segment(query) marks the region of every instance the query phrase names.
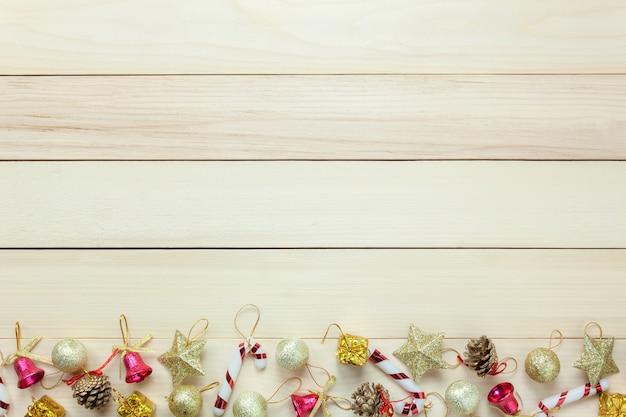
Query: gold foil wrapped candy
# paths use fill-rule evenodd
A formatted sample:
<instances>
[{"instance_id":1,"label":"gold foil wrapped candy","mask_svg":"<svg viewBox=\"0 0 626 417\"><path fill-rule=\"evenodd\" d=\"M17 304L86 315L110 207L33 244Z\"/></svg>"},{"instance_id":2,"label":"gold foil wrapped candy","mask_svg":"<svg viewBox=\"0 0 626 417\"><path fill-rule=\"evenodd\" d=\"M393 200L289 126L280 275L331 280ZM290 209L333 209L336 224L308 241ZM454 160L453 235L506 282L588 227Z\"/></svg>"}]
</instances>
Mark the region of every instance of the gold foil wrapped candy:
<instances>
[{"instance_id":1,"label":"gold foil wrapped candy","mask_svg":"<svg viewBox=\"0 0 626 417\"><path fill-rule=\"evenodd\" d=\"M118 397L115 401L120 405L117 410L118 414L123 417L153 417L155 413L155 404L144 395L138 391L134 391L128 398L124 398L119 392L115 391Z\"/></svg>"},{"instance_id":2,"label":"gold foil wrapped candy","mask_svg":"<svg viewBox=\"0 0 626 417\"><path fill-rule=\"evenodd\" d=\"M65 409L59 404L50 397L45 395L35 402L33 397L34 403L30 406L29 406L25 417L61 417L65 416Z\"/></svg>"},{"instance_id":3,"label":"gold foil wrapped candy","mask_svg":"<svg viewBox=\"0 0 626 417\"><path fill-rule=\"evenodd\" d=\"M321 343L325 341L329 330L333 326L337 327L341 333L341 336L338 341L338 345L336 354L338 362L345 364L360 366L364 365L369 357L368 344L368 339L358 336L347 334L345 334L339 325L335 323L331 323L328 327Z\"/></svg>"},{"instance_id":4,"label":"gold foil wrapped candy","mask_svg":"<svg viewBox=\"0 0 626 417\"><path fill-rule=\"evenodd\" d=\"M622 394L617 393L613 394L609 394L602 392L599 398L599 408L598 417L626 417L626 397Z\"/></svg>"}]
</instances>

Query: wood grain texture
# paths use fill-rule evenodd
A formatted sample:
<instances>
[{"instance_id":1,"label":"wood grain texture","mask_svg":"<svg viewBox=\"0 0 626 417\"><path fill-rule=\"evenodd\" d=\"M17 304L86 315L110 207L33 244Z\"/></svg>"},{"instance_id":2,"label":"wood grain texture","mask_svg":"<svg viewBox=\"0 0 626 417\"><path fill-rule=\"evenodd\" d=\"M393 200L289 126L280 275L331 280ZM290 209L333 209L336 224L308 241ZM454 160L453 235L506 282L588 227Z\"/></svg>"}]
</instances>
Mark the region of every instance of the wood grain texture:
<instances>
[{"instance_id":1,"label":"wood grain texture","mask_svg":"<svg viewBox=\"0 0 626 417\"><path fill-rule=\"evenodd\" d=\"M623 23L626 18L626 6L618 0L575 0L439 1L375 0L317 2L296 0L278 0L261 3L249 0L214 2L191 0L183 3L172 0L152 1L145 0L113 1L64 0L56 2L7 0L0 3L0 74L145 74L210 73L214 74L307 73L616 73L626 71L626 36Z\"/></svg>"},{"instance_id":2,"label":"wood grain texture","mask_svg":"<svg viewBox=\"0 0 626 417\"><path fill-rule=\"evenodd\" d=\"M58 77L0 77L0 160L81 160L86 159L141 160L352 159L402 160L412 159L626 159L626 76L476 76L276 76Z\"/></svg>"},{"instance_id":3,"label":"wood grain texture","mask_svg":"<svg viewBox=\"0 0 626 417\"><path fill-rule=\"evenodd\" d=\"M546 339L554 327L560 328L566 338L582 337L582 329L587 321L598 321L613 337L626 338L625 313L620 303L608 302L612 294L624 294L626 287L622 272L626 269L626 250L259 250L4 250L0 251L0 279L6 292L17 295L26 285L29 299L37 300L38 311L7 315L4 319L5 336L10 336L13 318L19 318L26 330L40 328L49 337L119 338L118 315L125 312L135 332L150 331L157 338L169 338L172 326L189 327L202 315L211 321L208 336L219 339L237 337L232 318L244 303L256 303L263 312L257 331L259 337L276 339L293 334L309 339L321 339L329 323L338 322L347 332L367 337L400 339L406 337L408 323L413 322L432 331L445 331L447 337L461 339L487 334L491 337L514 339ZM242 327L251 328L255 315L251 308L240 319ZM68 316L68 308L56 308L70 302L72 311L87 313ZM17 311L21 300L9 300L10 311ZM495 318L506 315L506 324Z\"/></svg>"},{"instance_id":4,"label":"wood grain texture","mask_svg":"<svg viewBox=\"0 0 626 417\"><path fill-rule=\"evenodd\" d=\"M2 193L0 243L2 247L213 247L219 248L346 247L515 247L622 248L626 246L626 162L471 162L319 162L110 162L106 163L18 162L0 164L0 189Z\"/></svg>"}]
</instances>

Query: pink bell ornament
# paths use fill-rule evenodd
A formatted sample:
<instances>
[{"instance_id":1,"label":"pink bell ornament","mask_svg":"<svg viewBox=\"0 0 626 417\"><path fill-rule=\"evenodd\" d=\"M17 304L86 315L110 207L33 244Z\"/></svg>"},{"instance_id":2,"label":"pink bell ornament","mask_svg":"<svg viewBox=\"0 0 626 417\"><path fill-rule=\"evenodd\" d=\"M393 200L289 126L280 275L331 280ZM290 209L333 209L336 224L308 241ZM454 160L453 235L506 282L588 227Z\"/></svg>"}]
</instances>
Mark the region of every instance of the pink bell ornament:
<instances>
[{"instance_id":1,"label":"pink bell ornament","mask_svg":"<svg viewBox=\"0 0 626 417\"><path fill-rule=\"evenodd\" d=\"M139 352L147 352L154 351L151 349L143 348L142 345L151 339L153 335L149 334L145 335L142 339L130 347L129 344L130 338L127 320L124 314L120 314L120 328L122 332L124 345L113 346L113 351L118 350L121 354L126 371L126 375L125 379L126 383L138 383L142 381L152 373L152 368L144 362Z\"/></svg>"},{"instance_id":2,"label":"pink bell ornament","mask_svg":"<svg viewBox=\"0 0 626 417\"><path fill-rule=\"evenodd\" d=\"M24 348L21 347L21 332L19 322L16 322L15 327L17 350L15 353L10 356L8 362L13 363L14 369L18 377L18 388L23 389L27 388L41 381L45 374L44 370L34 365L33 360L41 361L49 364L53 364L50 359L31 353L31 349L41 340L41 336L37 336Z\"/></svg>"},{"instance_id":3,"label":"pink bell ornament","mask_svg":"<svg viewBox=\"0 0 626 417\"><path fill-rule=\"evenodd\" d=\"M514 392L514 388L512 384L508 382L503 382L493 387L488 394L487 400L496 406L504 413L508 415L514 415L518 414L520 410L518 401Z\"/></svg>"},{"instance_id":4,"label":"pink bell ornament","mask_svg":"<svg viewBox=\"0 0 626 417\"><path fill-rule=\"evenodd\" d=\"M309 417L317 402L319 398L317 394L313 393L302 395L293 394L291 397L293 405L296 413L296 417Z\"/></svg>"}]
</instances>

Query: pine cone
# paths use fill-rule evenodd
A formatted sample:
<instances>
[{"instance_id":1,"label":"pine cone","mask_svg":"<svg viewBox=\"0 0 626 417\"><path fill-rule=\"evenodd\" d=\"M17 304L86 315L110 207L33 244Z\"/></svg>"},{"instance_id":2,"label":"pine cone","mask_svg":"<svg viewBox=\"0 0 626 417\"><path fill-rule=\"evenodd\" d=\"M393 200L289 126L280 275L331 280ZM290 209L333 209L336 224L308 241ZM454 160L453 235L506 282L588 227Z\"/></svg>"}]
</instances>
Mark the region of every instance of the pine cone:
<instances>
[{"instance_id":1,"label":"pine cone","mask_svg":"<svg viewBox=\"0 0 626 417\"><path fill-rule=\"evenodd\" d=\"M484 377L490 373L493 367L498 361L495 346L492 341L483 335L479 338L471 339L467 345L464 354L466 358L464 362L467 366L477 372L478 376Z\"/></svg>"},{"instance_id":2,"label":"pine cone","mask_svg":"<svg viewBox=\"0 0 626 417\"><path fill-rule=\"evenodd\" d=\"M380 411L384 404L379 391L379 384L364 382L351 396L354 400L351 407L354 413L360 415L368 417L381 417L382 415ZM381 386L384 395L387 399L389 395L388 391Z\"/></svg>"},{"instance_id":3,"label":"pine cone","mask_svg":"<svg viewBox=\"0 0 626 417\"><path fill-rule=\"evenodd\" d=\"M72 388L74 392L73 396L77 399L78 404L82 405L88 409L98 409L107 404L111 397L111 386L108 376L103 374L101 375L86 375L73 384Z\"/></svg>"}]
</instances>

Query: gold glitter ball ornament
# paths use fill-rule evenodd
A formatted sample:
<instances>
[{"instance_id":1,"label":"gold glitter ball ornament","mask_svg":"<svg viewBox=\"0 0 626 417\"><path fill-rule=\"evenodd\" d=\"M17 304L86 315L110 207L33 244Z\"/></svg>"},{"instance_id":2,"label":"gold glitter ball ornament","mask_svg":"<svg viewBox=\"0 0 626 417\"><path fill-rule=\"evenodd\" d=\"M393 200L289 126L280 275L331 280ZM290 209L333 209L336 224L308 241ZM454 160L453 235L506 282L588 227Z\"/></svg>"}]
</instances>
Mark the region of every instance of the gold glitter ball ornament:
<instances>
[{"instance_id":1,"label":"gold glitter ball ornament","mask_svg":"<svg viewBox=\"0 0 626 417\"><path fill-rule=\"evenodd\" d=\"M128 398L121 397L118 401L120 405L117 410L118 414L123 417L153 417L155 412L156 407L154 403L141 393L135 390Z\"/></svg>"},{"instance_id":2,"label":"gold glitter ball ornament","mask_svg":"<svg viewBox=\"0 0 626 417\"><path fill-rule=\"evenodd\" d=\"M247 391L241 393L235 400L233 404L233 411L234 417L266 417L267 411L267 402L263 396L257 392L251 391Z\"/></svg>"},{"instance_id":3,"label":"gold glitter ball ornament","mask_svg":"<svg viewBox=\"0 0 626 417\"><path fill-rule=\"evenodd\" d=\"M40 399L36 401L30 406L29 406L25 417L61 417L65 416L65 409L59 404L50 397L44 394Z\"/></svg>"},{"instance_id":4,"label":"gold glitter ball ornament","mask_svg":"<svg viewBox=\"0 0 626 417\"><path fill-rule=\"evenodd\" d=\"M86 348L82 343L74 339L65 339L56 343L51 352L51 358L55 367L64 372L71 373L81 370L85 365L87 358Z\"/></svg>"},{"instance_id":5,"label":"gold glitter ball ornament","mask_svg":"<svg viewBox=\"0 0 626 417\"><path fill-rule=\"evenodd\" d=\"M450 384L446 390L445 395L445 400L447 405L451 410L460 415L469 415L475 412L480 402L480 393L477 387L471 382L464 380L459 380Z\"/></svg>"},{"instance_id":6,"label":"gold glitter ball ornament","mask_svg":"<svg viewBox=\"0 0 626 417\"><path fill-rule=\"evenodd\" d=\"M203 402L200 390L196 387L191 385L180 385L170 395L168 398L168 406L173 415L177 417L195 417L200 413L203 403Z\"/></svg>"},{"instance_id":7,"label":"gold glitter ball ornament","mask_svg":"<svg viewBox=\"0 0 626 417\"><path fill-rule=\"evenodd\" d=\"M553 381L557 377L560 372L560 362L558 357L552 350L542 347L533 349L529 352L525 360L525 370L529 377L533 380L540 383L545 383Z\"/></svg>"},{"instance_id":8,"label":"gold glitter ball ornament","mask_svg":"<svg viewBox=\"0 0 626 417\"><path fill-rule=\"evenodd\" d=\"M309 355L309 350L307 345L302 339L295 337L291 337L281 340L278 344L276 350L276 359L280 366L288 370L294 370L304 365L308 361Z\"/></svg>"},{"instance_id":9,"label":"gold glitter ball ornament","mask_svg":"<svg viewBox=\"0 0 626 417\"><path fill-rule=\"evenodd\" d=\"M599 401L599 408L598 417L626 417L626 397L622 394L617 393L613 394L609 394L604 392L600 394Z\"/></svg>"}]
</instances>

